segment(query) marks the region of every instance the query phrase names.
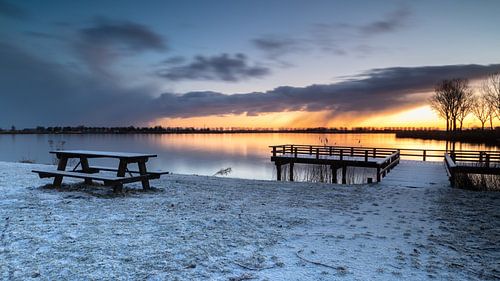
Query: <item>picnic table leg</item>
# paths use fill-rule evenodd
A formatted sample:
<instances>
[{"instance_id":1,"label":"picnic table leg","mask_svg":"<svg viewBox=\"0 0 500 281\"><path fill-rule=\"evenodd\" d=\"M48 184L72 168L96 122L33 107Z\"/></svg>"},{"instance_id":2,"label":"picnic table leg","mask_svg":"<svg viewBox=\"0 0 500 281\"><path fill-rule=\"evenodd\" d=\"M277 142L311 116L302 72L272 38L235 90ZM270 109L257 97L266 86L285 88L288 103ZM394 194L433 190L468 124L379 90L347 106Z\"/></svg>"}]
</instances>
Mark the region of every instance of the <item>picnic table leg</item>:
<instances>
[{"instance_id":1,"label":"picnic table leg","mask_svg":"<svg viewBox=\"0 0 500 281\"><path fill-rule=\"evenodd\" d=\"M118 178L119 177L124 177L126 172L127 167L127 163L128 164L126 160L122 159L120 159L119 165L117 173Z\"/></svg>"},{"instance_id":2,"label":"picnic table leg","mask_svg":"<svg viewBox=\"0 0 500 281\"><path fill-rule=\"evenodd\" d=\"M141 176L143 176L147 175L147 171L145 162L143 159L142 161L138 161L138 165L139 171ZM150 189L149 180L150 179L143 179L142 182L143 189L146 190Z\"/></svg>"},{"instance_id":3,"label":"picnic table leg","mask_svg":"<svg viewBox=\"0 0 500 281\"><path fill-rule=\"evenodd\" d=\"M89 166L88 159L85 157L80 157L80 162L82 167L82 171L85 173L89 173L90 168ZM85 184L90 185L92 185L92 179L85 179Z\"/></svg>"},{"instance_id":4,"label":"picnic table leg","mask_svg":"<svg viewBox=\"0 0 500 281\"><path fill-rule=\"evenodd\" d=\"M66 169L67 163L68 158L65 156L60 156L58 164L57 170L62 171L63 171ZM60 187L62 183L63 176L55 176L53 182L53 186L56 187Z\"/></svg>"}]
</instances>

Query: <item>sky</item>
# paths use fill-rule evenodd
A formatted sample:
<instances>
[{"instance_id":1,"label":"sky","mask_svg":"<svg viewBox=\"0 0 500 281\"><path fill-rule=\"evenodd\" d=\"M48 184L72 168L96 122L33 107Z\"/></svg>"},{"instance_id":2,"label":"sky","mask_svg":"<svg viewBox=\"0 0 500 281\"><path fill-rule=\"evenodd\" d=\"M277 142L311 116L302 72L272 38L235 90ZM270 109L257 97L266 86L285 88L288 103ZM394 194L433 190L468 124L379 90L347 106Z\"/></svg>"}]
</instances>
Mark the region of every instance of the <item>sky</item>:
<instances>
[{"instance_id":1,"label":"sky","mask_svg":"<svg viewBox=\"0 0 500 281\"><path fill-rule=\"evenodd\" d=\"M443 79L462 78L479 81L489 74L500 70L500 16L500 1L492 0L470 1L459 0L447 1L293 1L76 1L0 0L0 128L46 126L127 126L266 127L443 126L427 105L436 83ZM465 127L475 125L474 120L470 118Z\"/></svg>"}]
</instances>

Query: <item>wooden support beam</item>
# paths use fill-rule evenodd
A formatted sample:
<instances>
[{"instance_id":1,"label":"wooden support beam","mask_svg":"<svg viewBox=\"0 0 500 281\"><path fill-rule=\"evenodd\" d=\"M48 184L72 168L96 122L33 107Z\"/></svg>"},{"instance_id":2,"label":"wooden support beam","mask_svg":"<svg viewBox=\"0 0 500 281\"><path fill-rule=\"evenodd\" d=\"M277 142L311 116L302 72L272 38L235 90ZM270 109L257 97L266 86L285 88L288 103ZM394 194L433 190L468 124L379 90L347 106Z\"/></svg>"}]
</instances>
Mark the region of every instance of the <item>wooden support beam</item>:
<instances>
[{"instance_id":1,"label":"wooden support beam","mask_svg":"<svg viewBox=\"0 0 500 281\"><path fill-rule=\"evenodd\" d=\"M377 182L380 182L381 181L380 168L381 167L377 167Z\"/></svg>"},{"instance_id":2,"label":"wooden support beam","mask_svg":"<svg viewBox=\"0 0 500 281\"><path fill-rule=\"evenodd\" d=\"M346 184L347 181L346 176L347 170L347 166L343 165L345 166L342 166L342 184Z\"/></svg>"},{"instance_id":3,"label":"wooden support beam","mask_svg":"<svg viewBox=\"0 0 500 281\"><path fill-rule=\"evenodd\" d=\"M277 175L277 180L280 181L281 181L281 174L282 172L281 167L281 163L276 163Z\"/></svg>"},{"instance_id":4,"label":"wooden support beam","mask_svg":"<svg viewBox=\"0 0 500 281\"><path fill-rule=\"evenodd\" d=\"M294 164L292 161L289 165L289 181L294 181Z\"/></svg>"},{"instance_id":5,"label":"wooden support beam","mask_svg":"<svg viewBox=\"0 0 500 281\"><path fill-rule=\"evenodd\" d=\"M331 181L333 183L337 183L337 173L338 167L337 167L333 165L331 165L330 168L331 168L331 172L332 176Z\"/></svg>"}]
</instances>

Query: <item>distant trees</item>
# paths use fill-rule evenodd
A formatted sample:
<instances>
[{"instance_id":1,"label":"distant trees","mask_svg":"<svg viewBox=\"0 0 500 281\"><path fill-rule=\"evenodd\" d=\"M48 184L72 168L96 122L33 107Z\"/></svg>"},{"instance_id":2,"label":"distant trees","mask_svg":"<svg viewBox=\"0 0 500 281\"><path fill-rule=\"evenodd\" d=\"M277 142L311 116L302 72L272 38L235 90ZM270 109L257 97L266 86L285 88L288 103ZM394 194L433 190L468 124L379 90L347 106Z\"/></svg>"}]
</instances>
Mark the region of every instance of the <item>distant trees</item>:
<instances>
[{"instance_id":1,"label":"distant trees","mask_svg":"<svg viewBox=\"0 0 500 281\"><path fill-rule=\"evenodd\" d=\"M464 119L472 113L481 123L481 127L484 131L485 124L489 119L490 127L493 130L493 120L500 117L500 73L490 74L483 82L478 94L474 95L473 91L469 84L468 80L459 78L448 80L443 80L436 85L434 94L430 100L430 106L441 117L446 121L446 131L451 131L462 130Z\"/></svg>"},{"instance_id":2,"label":"distant trees","mask_svg":"<svg viewBox=\"0 0 500 281\"><path fill-rule=\"evenodd\" d=\"M435 94L431 97L430 102L431 108L437 112L442 118L446 120L446 131L453 131L457 130L457 120L461 130L463 121L467 115L471 112L472 106L473 94L466 79L457 78L459 79L444 80L435 86Z\"/></svg>"},{"instance_id":3,"label":"distant trees","mask_svg":"<svg viewBox=\"0 0 500 281\"><path fill-rule=\"evenodd\" d=\"M473 109L472 111L474 115L481 123L481 129L484 130L485 123L486 123L491 115L491 106L489 106L489 102L485 96L483 95L478 95L475 100Z\"/></svg>"},{"instance_id":4,"label":"distant trees","mask_svg":"<svg viewBox=\"0 0 500 281\"><path fill-rule=\"evenodd\" d=\"M492 124L492 119L495 117L500 119L500 72L498 73L494 73L488 76L486 80L482 83L482 91L485 97L488 101L492 107L493 111L490 121Z\"/></svg>"}]
</instances>

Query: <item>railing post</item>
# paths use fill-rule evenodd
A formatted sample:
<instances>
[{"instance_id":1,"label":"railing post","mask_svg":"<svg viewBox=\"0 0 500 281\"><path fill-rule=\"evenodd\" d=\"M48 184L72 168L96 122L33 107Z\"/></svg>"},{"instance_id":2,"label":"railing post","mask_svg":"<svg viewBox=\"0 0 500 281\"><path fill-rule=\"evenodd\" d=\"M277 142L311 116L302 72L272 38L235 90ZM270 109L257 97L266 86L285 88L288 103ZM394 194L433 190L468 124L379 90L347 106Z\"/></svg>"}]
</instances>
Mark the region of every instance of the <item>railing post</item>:
<instances>
[{"instance_id":1,"label":"railing post","mask_svg":"<svg viewBox=\"0 0 500 281\"><path fill-rule=\"evenodd\" d=\"M319 148L316 148L316 159L319 159Z\"/></svg>"},{"instance_id":2,"label":"railing post","mask_svg":"<svg viewBox=\"0 0 500 281\"><path fill-rule=\"evenodd\" d=\"M340 149L340 160L343 160L343 149Z\"/></svg>"},{"instance_id":3,"label":"railing post","mask_svg":"<svg viewBox=\"0 0 500 281\"><path fill-rule=\"evenodd\" d=\"M310 156L312 153L312 146L310 146L309 150Z\"/></svg>"},{"instance_id":4,"label":"railing post","mask_svg":"<svg viewBox=\"0 0 500 281\"><path fill-rule=\"evenodd\" d=\"M273 146L273 152L272 150L273 156L274 158L276 155L276 148L277 147Z\"/></svg>"},{"instance_id":5,"label":"railing post","mask_svg":"<svg viewBox=\"0 0 500 281\"><path fill-rule=\"evenodd\" d=\"M483 153L481 150L479 153L479 163L482 163L483 161Z\"/></svg>"},{"instance_id":6,"label":"railing post","mask_svg":"<svg viewBox=\"0 0 500 281\"><path fill-rule=\"evenodd\" d=\"M377 153L376 152L376 148L373 148L373 158L376 158Z\"/></svg>"},{"instance_id":7,"label":"railing post","mask_svg":"<svg viewBox=\"0 0 500 281\"><path fill-rule=\"evenodd\" d=\"M351 151L350 154L351 152L351 157L353 157L354 153L354 149L355 148L351 147Z\"/></svg>"},{"instance_id":8,"label":"railing post","mask_svg":"<svg viewBox=\"0 0 500 281\"><path fill-rule=\"evenodd\" d=\"M329 155L331 156L332 155L332 151L333 149L330 145L329 150Z\"/></svg>"},{"instance_id":9,"label":"railing post","mask_svg":"<svg viewBox=\"0 0 500 281\"><path fill-rule=\"evenodd\" d=\"M297 159L297 148L294 148L295 159L296 157Z\"/></svg>"},{"instance_id":10,"label":"railing post","mask_svg":"<svg viewBox=\"0 0 500 281\"><path fill-rule=\"evenodd\" d=\"M368 150L365 150L365 162L368 162Z\"/></svg>"},{"instance_id":11,"label":"railing post","mask_svg":"<svg viewBox=\"0 0 500 281\"><path fill-rule=\"evenodd\" d=\"M292 145L291 144L290 153L291 154L292 154L294 150L294 146Z\"/></svg>"},{"instance_id":12,"label":"railing post","mask_svg":"<svg viewBox=\"0 0 500 281\"><path fill-rule=\"evenodd\" d=\"M485 166L488 167L490 166L490 155L485 153L486 155L486 157Z\"/></svg>"},{"instance_id":13,"label":"railing post","mask_svg":"<svg viewBox=\"0 0 500 281\"><path fill-rule=\"evenodd\" d=\"M426 150L423 150L423 161L426 161Z\"/></svg>"}]
</instances>

